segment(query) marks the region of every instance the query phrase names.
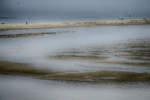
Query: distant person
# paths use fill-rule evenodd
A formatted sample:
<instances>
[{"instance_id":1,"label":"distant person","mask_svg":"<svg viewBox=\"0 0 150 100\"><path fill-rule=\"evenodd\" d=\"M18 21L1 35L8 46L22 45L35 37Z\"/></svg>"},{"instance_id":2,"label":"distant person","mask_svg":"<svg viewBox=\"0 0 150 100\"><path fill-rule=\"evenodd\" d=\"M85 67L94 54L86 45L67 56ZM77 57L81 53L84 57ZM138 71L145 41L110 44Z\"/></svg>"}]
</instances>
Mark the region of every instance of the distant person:
<instances>
[{"instance_id":1,"label":"distant person","mask_svg":"<svg viewBox=\"0 0 150 100\"><path fill-rule=\"evenodd\" d=\"M28 21L26 21L26 24L28 24Z\"/></svg>"},{"instance_id":2,"label":"distant person","mask_svg":"<svg viewBox=\"0 0 150 100\"><path fill-rule=\"evenodd\" d=\"M28 20L26 20L26 24L29 24L31 22Z\"/></svg>"}]
</instances>

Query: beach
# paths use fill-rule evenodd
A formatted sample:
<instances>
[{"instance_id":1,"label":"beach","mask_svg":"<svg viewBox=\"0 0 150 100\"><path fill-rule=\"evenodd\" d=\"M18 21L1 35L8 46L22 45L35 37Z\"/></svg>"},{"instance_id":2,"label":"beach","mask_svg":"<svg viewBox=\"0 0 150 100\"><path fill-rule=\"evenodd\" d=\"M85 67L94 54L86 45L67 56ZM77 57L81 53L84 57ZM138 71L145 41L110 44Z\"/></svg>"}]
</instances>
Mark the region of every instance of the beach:
<instances>
[{"instance_id":1,"label":"beach","mask_svg":"<svg viewBox=\"0 0 150 100\"><path fill-rule=\"evenodd\" d=\"M0 100L22 100L26 99L33 100L39 100L43 99L48 100L81 100L85 99L87 100L96 99L100 99L115 100L119 98L121 100L127 99L128 100L149 100L150 90L150 29L149 20L142 19L138 20L134 20L98 21L94 22L90 21L86 22L65 22L43 23L15 24L1 24L0 27L1 31L0 32L0 81Z\"/></svg>"},{"instance_id":2,"label":"beach","mask_svg":"<svg viewBox=\"0 0 150 100\"><path fill-rule=\"evenodd\" d=\"M124 20L113 20L97 21L82 21L66 22L55 22L39 23L30 23L14 24L0 24L0 30L7 30L22 29L35 29L50 28L58 28L73 27L78 27L93 26L97 26L112 25L135 25L146 24L150 24L150 19L130 19L126 20L126 19Z\"/></svg>"}]
</instances>

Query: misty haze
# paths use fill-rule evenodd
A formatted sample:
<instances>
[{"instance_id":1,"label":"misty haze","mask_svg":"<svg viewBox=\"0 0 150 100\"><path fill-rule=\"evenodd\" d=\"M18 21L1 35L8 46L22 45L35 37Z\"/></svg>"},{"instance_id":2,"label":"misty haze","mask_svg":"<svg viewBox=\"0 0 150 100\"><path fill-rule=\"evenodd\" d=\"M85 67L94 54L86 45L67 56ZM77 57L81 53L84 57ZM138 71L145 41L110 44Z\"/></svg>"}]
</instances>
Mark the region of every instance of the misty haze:
<instances>
[{"instance_id":1,"label":"misty haze","mask_svg":"<svg viewBox=\"0 0 150 100\"><path fill-rule=\"evenodd\" d=\"M53 21L67 21L86 20L91 20L118 19L119 17L132 18L146 18L150 17L150 5L149 7L150 1L148 0L100 0L12 0L1 0L0 7L0 21L6 21L10 23L11 22L16 22L20 23L28 19L30 19L34 21L32 22Z\"/></svg>"},{"instance_id":2,"label":"misty haze","mask_svg":"<svg viewBox=\"0 0 150 100\"><path fill-rule=\"evenodd\" d=\"M0 100L149 100L150 96L150 5L150 0L0 0Z\"/></svg>"}]
</instances>

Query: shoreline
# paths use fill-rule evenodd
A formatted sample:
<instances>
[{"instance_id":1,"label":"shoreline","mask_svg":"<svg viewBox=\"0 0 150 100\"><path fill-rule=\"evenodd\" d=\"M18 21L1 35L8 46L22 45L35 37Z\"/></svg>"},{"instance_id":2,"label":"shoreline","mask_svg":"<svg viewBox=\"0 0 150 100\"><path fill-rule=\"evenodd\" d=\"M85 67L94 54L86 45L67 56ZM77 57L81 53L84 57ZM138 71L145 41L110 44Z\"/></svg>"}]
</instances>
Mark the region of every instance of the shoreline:
<instances>
[{"instance_id":1,"label":"shoreline","mask_svg":"<svg viewBox=\"0 0 150 100\"><path fill-rule=\"evenodd\" d=\"M106 71L87 72L77 72L73 73L71 72L67 73L63 72L58 72L53 70L41 68L42 69L35 68L29 65L21 63L17 63L6 61L0 61L0 75L20 76L32 77L32 78L44 80L54 80L58 81L75 82L85 82L102 83L110 83L117 82L115 83L126 82L150 82L150 73L138 73L134 72L116 71L110 71L104 70Z\"/></svg>"},{"instance_id":2,"label":"shoreline","mask_svg":"<svg viewBox=\"0 0 150 100\"><path fill-rule=\"evenodd\" d=\"M18 30L29 29L42 29L46 28L44 29L49 28L58 28L73 27L81 27L96 26L108 26L106 25L110 26L113 25L111 26L124 25L137 25L146 24L150 24L150 18L146 19L133 19L129 20L131 19L125 20L113 20L97 21L84 21L68 22L55 22L39 23L27 23L29 24L24 23L20 24L0 24L0 30L15 30L20 29Z\"/></svg>"},{"instance_id":3,"label":"shoreline","mask_svg":"<svg viewBox=\"0 0 150 100\"><path fill-rule=\"evenodd\" d=\"M37 33L21 33L17 34L19 33L15 34L9 34L3 35L5 34L1 35L0 34L0 38L11 38L24 37L36 36L47 35L52 34L56 34L56 32L41 32Z\"/></svg>"}]
</instances>

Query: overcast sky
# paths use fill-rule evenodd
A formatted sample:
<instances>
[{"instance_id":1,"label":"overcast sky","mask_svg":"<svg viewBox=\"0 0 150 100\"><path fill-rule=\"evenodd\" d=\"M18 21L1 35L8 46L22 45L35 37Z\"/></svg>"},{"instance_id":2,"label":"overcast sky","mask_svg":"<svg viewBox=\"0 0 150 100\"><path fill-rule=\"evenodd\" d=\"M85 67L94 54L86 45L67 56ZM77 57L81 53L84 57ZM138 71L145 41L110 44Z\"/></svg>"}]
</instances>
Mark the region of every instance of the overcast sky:
<instances>
[{"instance_id":1,"label":"overcast sky","mask_svg":"<svg viewBox=\"0 0 150 100\"><path fill-rule=\"evenodd\" d=\"M37 15L53 15L76 16L99 16L124 16L130 14L136 16L150 16L150 0L0 0L0 16L10 16Z\"/></svg>"}]
</instances>

